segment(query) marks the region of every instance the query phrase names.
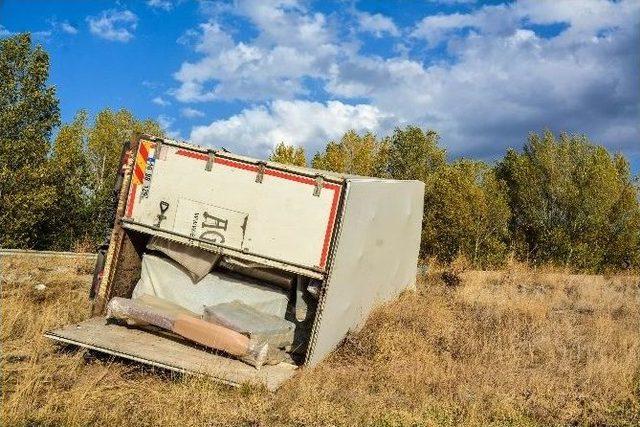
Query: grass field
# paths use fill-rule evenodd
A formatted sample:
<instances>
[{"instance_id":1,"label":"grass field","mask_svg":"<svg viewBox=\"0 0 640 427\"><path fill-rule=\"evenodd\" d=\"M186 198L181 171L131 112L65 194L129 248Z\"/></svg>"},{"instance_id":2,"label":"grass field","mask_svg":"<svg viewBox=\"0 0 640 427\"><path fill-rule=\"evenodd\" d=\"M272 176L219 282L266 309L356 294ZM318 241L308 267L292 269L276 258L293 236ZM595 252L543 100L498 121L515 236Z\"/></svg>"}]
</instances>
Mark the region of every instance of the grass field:
<instances>
[{"instance_id":1,"label":"grass field","mask_svg":"<svg viewBox=\"0 0 640 427\"><path fill-rule=\"evenodd\" d=\"M87 296L92 266L87 260L4 256L0 261L1 274L2 426L27 425L348 425L640 425L640 278L628 276L583 276L534 272L516 265L503 272L465 272L459 286L447 286L437 271L421 277L417 292L406 292L398 300L378 309L361 332L348 338L339 350L314 369L303 369L275 394L256 386L232 388L204 379L168 375L134 364L87 356L85 352L61 349L41 336L43 331L88 317Z\"/></svg>"}]
</instances>

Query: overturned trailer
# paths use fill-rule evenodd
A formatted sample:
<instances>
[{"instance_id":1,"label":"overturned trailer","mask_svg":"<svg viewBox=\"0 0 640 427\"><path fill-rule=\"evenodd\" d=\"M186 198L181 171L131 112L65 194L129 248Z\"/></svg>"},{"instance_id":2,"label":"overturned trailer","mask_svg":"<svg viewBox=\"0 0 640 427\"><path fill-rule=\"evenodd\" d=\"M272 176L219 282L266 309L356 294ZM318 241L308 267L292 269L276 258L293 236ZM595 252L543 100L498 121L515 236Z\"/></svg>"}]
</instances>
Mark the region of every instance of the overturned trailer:
<instances>
[{"instance_id":1,"label":"overturned trailer","mask_svg":"<svg viewBox=\"0 0 640 427\"><path fill-rule=\"evenodd\" d=\"M372 309L415 283L423 205L423 183L352 176L264 161L147 135L136 135L124 151L114 222L108 246L99 258L91 294L93 308L90 320L45 333L49 338L174 371L209 375L229 384L260 381L272 390L293 375L297 366L317 364L342 341L348 332L359 329ZM283 319L291 325L291 339L278 348L285 356L259 370L243 361L231 348L189 339L191 332L176 335L172 329L176 316L195 322L189 315L231 328L236 318L261 331L263 317L250 317L259 311L273 317L267 323ZM167 331L147 324L132 322L127 325L108 319L109 303L149 295L165 299L177 307ZM245 329L234 329L252 339Z\"/></svg>"}]
</instances>

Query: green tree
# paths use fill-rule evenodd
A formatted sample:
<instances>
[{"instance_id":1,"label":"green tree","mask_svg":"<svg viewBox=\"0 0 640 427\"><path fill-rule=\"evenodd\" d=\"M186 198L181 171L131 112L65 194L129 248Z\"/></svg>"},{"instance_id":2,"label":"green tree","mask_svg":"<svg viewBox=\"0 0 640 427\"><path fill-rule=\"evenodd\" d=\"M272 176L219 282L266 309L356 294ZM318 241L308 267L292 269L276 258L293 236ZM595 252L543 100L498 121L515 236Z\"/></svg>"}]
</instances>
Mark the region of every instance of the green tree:
<instances>
[{"instance_id":1,"label":"green tree","mask_svg":"<svg viewBox=\"0 0 640 427\"><path fill-rule=\"evenodd\" d=\"M88 133L87 152L90 196L88 204L90 223L88 227L89 234L94 237L97 241L104 237L105 230L110 227L110 214L112 207L113 190L116 182L122 145L125 141L129 141L133 133L145 133L157 136L164 136L164 130L156 121L148 119L144 120L136 119L131 112L124 109L114 111L108 108L97 114L93 125Z\"/></svg>"},{"instance_id":2,"label":"green tree","mask_svg":"<svg viewBox=\"0 0 640 427\"><path fill-rule=\"evenodd\" d=\"M584 270L602 270L608 268L618 268L638 263L640 216L637 193L633 188L628 164L622 156L612 156L604 147L592 144L584 135L560 134L559 139L548 130L541 135L531 133L522 153L510 150L498 167L498 174L507 184L512 215L511 228L515 248L519 257L535 262L548 262L566 265Z\"/></svg>"},{"instance_id":3,"label":"green tree","mask_svg":"<svg viewBox=\"0 0 640 427\"><path fill-rule=\"evenodd\" d=\"M316 169L326 170L336 172L344 173L346 170L346 153L341 148L339 144L333 141L330 141L325 148L324 152L315 154L312 160L312 167Z\"/></svg>"},{"instance_id":4,"label":"green tree","mask_svg":"<svg viewBox=\"0 0 640 427\"><path fill-rule=\"evenodd\" d=\"M496 179L493 170L483 163L464 160L459 160L451 165L439 167L429 178L431 185L425 196L425 210L422 242L424 255L437 257L440 261L449 262L459 255L463 255L477 266L483 267L499 265L503 262L507 251L509 218L510 214L504 184Z\"/></svg>"},{"instance_id":5,"label":"green tree","mask_svg":"<svg viewBox=\"0 0 640 427\"><path fill-rule=\"evenodd\" d=\"M391 136L387 138L388 150L389 150L388 169L390 176L396 179L412 179L421 180L428 184L429 177L440 168L446 165L446 154L445 150L439 147L439 135L433 130L424 131L420 128L415 126L408 126L405 128L396 128Z\"/></svg>"},{"instance_id":6,"label":"green tree","mask_svg":"<svg viewBox=\"0 0 640 427\"><path fill-rule=\"evenodd\" d=\"M88 219L87 204L88 186L89 182L88 163L85 149L88 135L87 118L87 111L81 110L76 115L72 122L62 126L53 144L51 157L49 161L49 173L53 180L53 185L56 191L56 203L51 209L51 214L46 222L46 231L42 237L43 245L50 249L61 250L71 249L75 243L86 235L86 227Z\"/></svg>"},{"instance_id":7,"label":"green tree","mask_svg":"<svg viewBox=\"0 0 640 427\"><path fill-rule=\"evenodd\" d=\"M49 69L49 56L40 46L33 48L29 34L22 34L0 40L0 245L6 247L39 248L38 238L43 234L43 226L55 201L55 189L48 174L47 163L50 136L55 126L59 124L59 108L54 87L47 85Z\"/></svg>"},{"instance_id":8,"label":"green tree","mask_svg":"<svg viewBox=\"0 0 640 427\"><path fill-rule=\"evenodd\" d=\"M603 232L604 242L603 240L604 256L601 269L612 269L616 270L621 268L640 267L640 190L632 178L628 161L621 155L617 154L613 158L616 170L615 184L616 197L607 217L606 227Z\"/></svg>"},{"instance_id":9,"label":"green tree","mask_svg":"<svg viewBox=\"0 0 640 427\"><path fill-rule=\"evenodd\" d=\"M303 147L299 147L288 145L281 141L273 150L268 160L270 161L297 166L307 167L307 163L305 151Z\"/></svg>"},{"instance_id":10,"label":"green tree","mask_svg":"<svg viewBox=\"0 0 640 427\"><path fill-rule=\"evenodd\" d=\"M321 153L317 153L312 160L312 165L314 168L343 173L367 176L386 176L388 149L386 141L379 141L374 134L368 132L360 136L355 130L350 130L343 135L339 142L330 141L327 145L325 151Z\"/></svg>"}]
</instances>

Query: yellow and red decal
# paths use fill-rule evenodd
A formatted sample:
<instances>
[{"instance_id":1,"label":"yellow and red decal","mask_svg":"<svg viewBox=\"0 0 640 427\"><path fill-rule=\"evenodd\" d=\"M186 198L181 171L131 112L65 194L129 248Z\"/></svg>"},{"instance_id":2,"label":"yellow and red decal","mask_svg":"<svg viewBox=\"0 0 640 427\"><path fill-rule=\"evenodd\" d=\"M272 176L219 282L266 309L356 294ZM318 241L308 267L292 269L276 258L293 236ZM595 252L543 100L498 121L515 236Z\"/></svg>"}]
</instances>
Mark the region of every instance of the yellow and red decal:
<instances>
[{"instance_id":1,"label":"yellow and red decal","mask_svg":"<svg viewBox=\"0 0 640 427\"><path fill-rule=\"evenodd\" d=\"M125 216L131 218L133 213L133 209L138 191L138 186L142 185L141 197L145 197L148 196L149 188L149 184L153 170L153 166L155 162L155 153L156 143L149 141L141 140L139 144L133 168L133 172L131 184L129 191Z\"/></svg>"},{"instance_id":2,"label":"yellow and red decal","mask_svg":"<svg viewBox=\"0 0 640 427\"><path fill-rule=\"evenodd\" d=\"M155 158L155 150L156 144L150 141L142 140L140 142L137 154L133 171L132 184L134 185L138 185L142 184L145 180L145 173L149 162L153 162Z\"/></svg>"}]
</instances>

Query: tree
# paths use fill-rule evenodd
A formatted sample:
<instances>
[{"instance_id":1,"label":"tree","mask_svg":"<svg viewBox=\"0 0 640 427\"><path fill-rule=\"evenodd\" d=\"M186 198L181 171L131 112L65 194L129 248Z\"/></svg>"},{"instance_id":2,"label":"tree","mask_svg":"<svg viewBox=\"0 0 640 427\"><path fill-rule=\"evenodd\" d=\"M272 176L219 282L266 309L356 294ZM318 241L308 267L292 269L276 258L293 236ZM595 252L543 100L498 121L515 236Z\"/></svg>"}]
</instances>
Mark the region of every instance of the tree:
<instances>
[{"instance_id":1,"label":"tree","mask_svg":"<svg viewBox=\"0 0 640 427\"><path fill-rule=\"evenodd\" d=\"M150 134L156 136L164 136L164 130L156 121L148 119L144 120L138 120L128 111L124 109L115 112L108 108L97 114L94 124L88 132L87 151L90 197L88 204L90 223L88 227L89 234L98 241L104 237L105 231L109 226L113 191L116 181L122 147L123 143L130 140L132 134L136 132Z\"/></svg>"},{"instance_id":2,"label":"tree","mask_svg":"<svg viewBox=\"0 0 640 427\"><path fill-rule=\"evenodd\" d=\"M386 141L378 141L374 134L367 132L361 136L355 130L350 130L343 135L339 142L330 141L327 145L324 153L318 153L313 157L312 165L314 168L344 173L367 176L386 176L388 149Z\"/></svg>"},{"instance_id":3,"label":"tree","mask_svg":"<svg viewBox=\"0 0 640 427\"><path fill-rule=\"evenodd\" d=\"M446 164L446 151L438 146L439 140L438 134L432 130L424 131L420 128L415 126L408 126L404 129L396 128L391 136L387 138L387 143L389 147L388 169L390 176L396 179L414 179L428 182L430 176L440 168Z\"/></svg>"},{"instance_id":4,"label":"tree","mask_svg":"<svg viewBox=\"0 0 640 427\"><path fill-rule=\"evenodd\" d=\"M640 217L637 194L633 187L628 164L622 156L612 157L604 147L592 144L584 135L560 134L559 138L549 131L545 131L542 135L531 133L522 153L510 150L497 168L498 174L506 182L512 214L511 229L515 250L520 257L535 262L550 262L590 271L624 267L638 262Z\"/></svg>"},{"instance_id":5,"label":"tree","mask_svg":"<svg viewBox=\"0 0 640 427\"><path fill-rule=\"evenodd\" d=\"M54 127L59 124L59 108L54 87L47 85L49 69L49 56L40 46L32 47L30 34L22 34L0 40L0 245L4 247L15 247L30 248L39 247L38 239L43 233L43 226L55 201L55 189L52 184L47 169L47 155L49 151L49 140Z\"/></svg>"},{"instance_id":6,"label":"tree","mask_svg":"<svg viewBox=\"0 0 640 427\"><path fill-rule=\"evenodd\" d=\"M508 229L510 213L504 184L496 179L493 170L483 163L464 160L460 160L450 165L442 166L429 177L432 185L425 196L425 210L422 243L424 255L437 257L440 261L449 262L459 255L463 255L477 266L483 267L498 265L502 263L506 254L508 238Z\"/></svg>"},{"instance_id":7,"label":"tree","mask_svg":"<svg viewBox=\"0 0 640 427\"><path fill-rule=\"evenodd\" d=\"M312 167L316 169L326 170L336 172L345 173L347 168L346 165L347 162L346 157L346 152L342 150L340 144L333 141L330 141L327 145L324 152L315 154L312 160Z\"/></svg>"},{"instance_id":8,"label":"tree","mask_svg":"<svg viewBox=\"0 0 640 427\"><path fill-rule=\"evenodd\" d=\"M618 185L616 198L607 218L606 228L603 232L604 240L604 252L603 267L614 269L634 267L640 267L640 189L631 177L630 166L624 156L617 154L613 159L617 173L617 180Z\"/></svg>"},{"instance_id":9,"label":"tree","mask_svg":"<svg viewBox=\"0 0 640 427\"><path fill-rule=\"evenodd\" d=\"M273 150L268 160L270 161L297 166L307 167L307 163L305 151L303 147L299 147L288 145L281 141Z\"/></svg>"},{"instance_id":10,"label":"tree","mask_svg":"<svg viewBox=\"0 0 640 427\"><path fill-rule=\"evenodd\" d=\"M85 149L88 135L87 118L87 111L80 110L71 123L62 126L53 144L51 157L49 163L49 173L53 180L53 185L56 191L56 203L51 209L51 214L46 222L46 230L42 239L43 245L49 249L68 250L86 235L87 215L87 199L89 182L88 163Z\"/></svg>"}]
</instances>

